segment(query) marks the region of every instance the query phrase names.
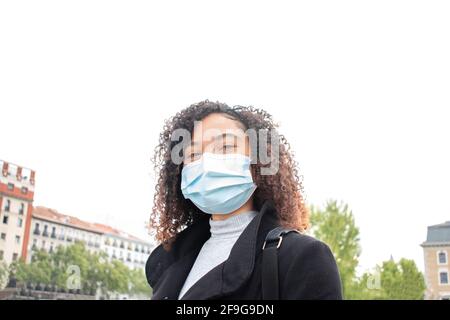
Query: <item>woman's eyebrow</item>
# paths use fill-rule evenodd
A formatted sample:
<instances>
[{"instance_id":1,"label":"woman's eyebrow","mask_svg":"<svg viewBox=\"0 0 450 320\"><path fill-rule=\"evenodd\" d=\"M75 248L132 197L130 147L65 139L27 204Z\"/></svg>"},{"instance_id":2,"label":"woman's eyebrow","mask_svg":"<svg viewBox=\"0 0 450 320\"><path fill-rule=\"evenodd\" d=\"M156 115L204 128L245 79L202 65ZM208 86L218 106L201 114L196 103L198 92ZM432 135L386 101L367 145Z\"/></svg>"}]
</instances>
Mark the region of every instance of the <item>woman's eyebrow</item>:
<instances>
[{"instance_id":1,"label":"woman's eyebrow","mask_svg":"<svg viewBox=\"0 0 450 320\"><path fill-rule=\"evenodd\" d=\"M233 133L227 132L228 133L224 133L211 137L207 143L215 142L220 139L220 141L228 141L225 139L234 139L232 140L227 140L230 141L237 141L242 139L243 138ZM198 146L201 146L205 141L199 142L201 141L191 141L191 144L186 147L186 149L191 148Z\"/></svg>"},{"instance_id":2,"label":"woman's eyebrow","mask_svg":"<svg viewBox=\"0 0 450 320\"><path fill-rule=\"evenodd\" d=\"M236 134L227 132L228 133L223 133L212 138L214 141L219 139L227 141L225 140L228 138L232 138L234 142L235 141L240 139L241 138L237 135Z\"/></svg>"}]
</instances>

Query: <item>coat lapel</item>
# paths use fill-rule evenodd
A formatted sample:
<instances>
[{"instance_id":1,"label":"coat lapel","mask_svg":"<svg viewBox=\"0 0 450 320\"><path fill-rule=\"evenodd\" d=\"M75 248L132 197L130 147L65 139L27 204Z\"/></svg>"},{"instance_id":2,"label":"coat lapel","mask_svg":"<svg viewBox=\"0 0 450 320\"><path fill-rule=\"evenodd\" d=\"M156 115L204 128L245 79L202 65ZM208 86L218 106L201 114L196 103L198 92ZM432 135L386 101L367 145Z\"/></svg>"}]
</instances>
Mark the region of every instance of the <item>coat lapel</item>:
<instances>
[{"instance_id":1,"label":"coat lapel","mask_svg":"<svg viewBox=\"0 0 450 320\"><path fill-rule=\"evenodd\" d=\"M240 288L252 275L256 258L261 250L265 235L269 230L278 225L273 205L270 201L266 201L258 214L249 224L238 239L232 249L228 259L211 270L194 284L183 296L181 300L199 300L212 299L231 294ZM158 257L167 263L160 263L160 277L153 277L153 283L158 282L153 299L177 299L180 291L204 242L209 238L209 219L207 223L203 223L196 226L189 227L182 232L174 244L173 251L164 251L163 256ZM149 263L150 259L156 261L156 256L152 258L153 252L146 265L153 265L146 274L154 272L156 263ZM177 242L182 242L186 245L183 250Z\"/></svg>"}]
</instances>

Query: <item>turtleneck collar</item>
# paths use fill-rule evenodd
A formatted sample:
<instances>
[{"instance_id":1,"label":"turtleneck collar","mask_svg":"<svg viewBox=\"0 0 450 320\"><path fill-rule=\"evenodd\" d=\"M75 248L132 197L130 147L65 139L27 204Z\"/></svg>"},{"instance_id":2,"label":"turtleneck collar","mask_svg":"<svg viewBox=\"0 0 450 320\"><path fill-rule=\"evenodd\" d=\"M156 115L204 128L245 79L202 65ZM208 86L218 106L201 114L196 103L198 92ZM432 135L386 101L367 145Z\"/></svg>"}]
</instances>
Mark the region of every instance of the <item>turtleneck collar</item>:
<instances>
[{"instance_id":1,"label":"turtleneck collar","mask_svg":"<svg viewBox=\"0 0 450 320\"><path fill-rule=\"evenodd\" d=\"M211 238L212 239L216 240L232 238L238 238L243 231L251 221L258 213L257 211L249 211L235 215L223 220L212 220L212 218L209 219Z\"/></svg>"}]
</instances>

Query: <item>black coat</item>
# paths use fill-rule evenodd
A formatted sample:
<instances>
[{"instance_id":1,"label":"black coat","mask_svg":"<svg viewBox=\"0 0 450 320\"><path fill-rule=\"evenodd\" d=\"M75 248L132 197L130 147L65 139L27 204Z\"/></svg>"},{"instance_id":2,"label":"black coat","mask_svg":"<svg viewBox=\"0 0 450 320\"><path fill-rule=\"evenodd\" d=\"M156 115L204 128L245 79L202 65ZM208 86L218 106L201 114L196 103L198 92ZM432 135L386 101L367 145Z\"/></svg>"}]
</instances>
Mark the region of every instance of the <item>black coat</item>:
<instances>
[{"instance_id":1,"label":"black coat","mask_svg":"<svg viewBox=\"0 0 450 320\"><path fill-rule=\"evenodd\" d=\"M267 232L279 225L276 216L276 212L271 202L266 201L258 214L249 224L238 239L232 249L228 259L211 270L205 275L187 291L182 300L225 299L262 299L261 290L261 270L262 248ZM280 299L342 299L341 283L337 266L333 255L327 245L307 235L291 232L283 237L283 242L279 249L279 277ZM177 299L180 291L203 244L210 237L209 224L209 214L203 219L198 220L181 232L169 251L165 250L161 245L154 249L146 264L146 274L148 282L153 289L152 299Z\"/></svg>"}]
</instances>

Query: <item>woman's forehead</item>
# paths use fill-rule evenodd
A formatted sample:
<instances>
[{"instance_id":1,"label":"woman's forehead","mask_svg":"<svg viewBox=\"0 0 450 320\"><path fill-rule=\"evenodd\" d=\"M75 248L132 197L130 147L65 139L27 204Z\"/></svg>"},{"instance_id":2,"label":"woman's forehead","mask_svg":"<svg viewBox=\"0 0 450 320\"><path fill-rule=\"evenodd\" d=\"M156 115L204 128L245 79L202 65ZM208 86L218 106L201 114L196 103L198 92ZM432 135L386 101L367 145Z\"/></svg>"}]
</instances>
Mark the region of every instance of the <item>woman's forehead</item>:
<instances>
[{"instance_id":1,"label":"woman's forehead","mask_svg":"<svg viewBox=\"0 0 450 320\"><path fill-rule=\"evenodd\" d=\"M196 122L194 128L192 136L192 142L202 143L209 142L213 140L222 139L240 139L245 137L245 133L243 124L239 121L222 114L215 113L209 115L202 120Z\"/></svg>"}]
</instances>

